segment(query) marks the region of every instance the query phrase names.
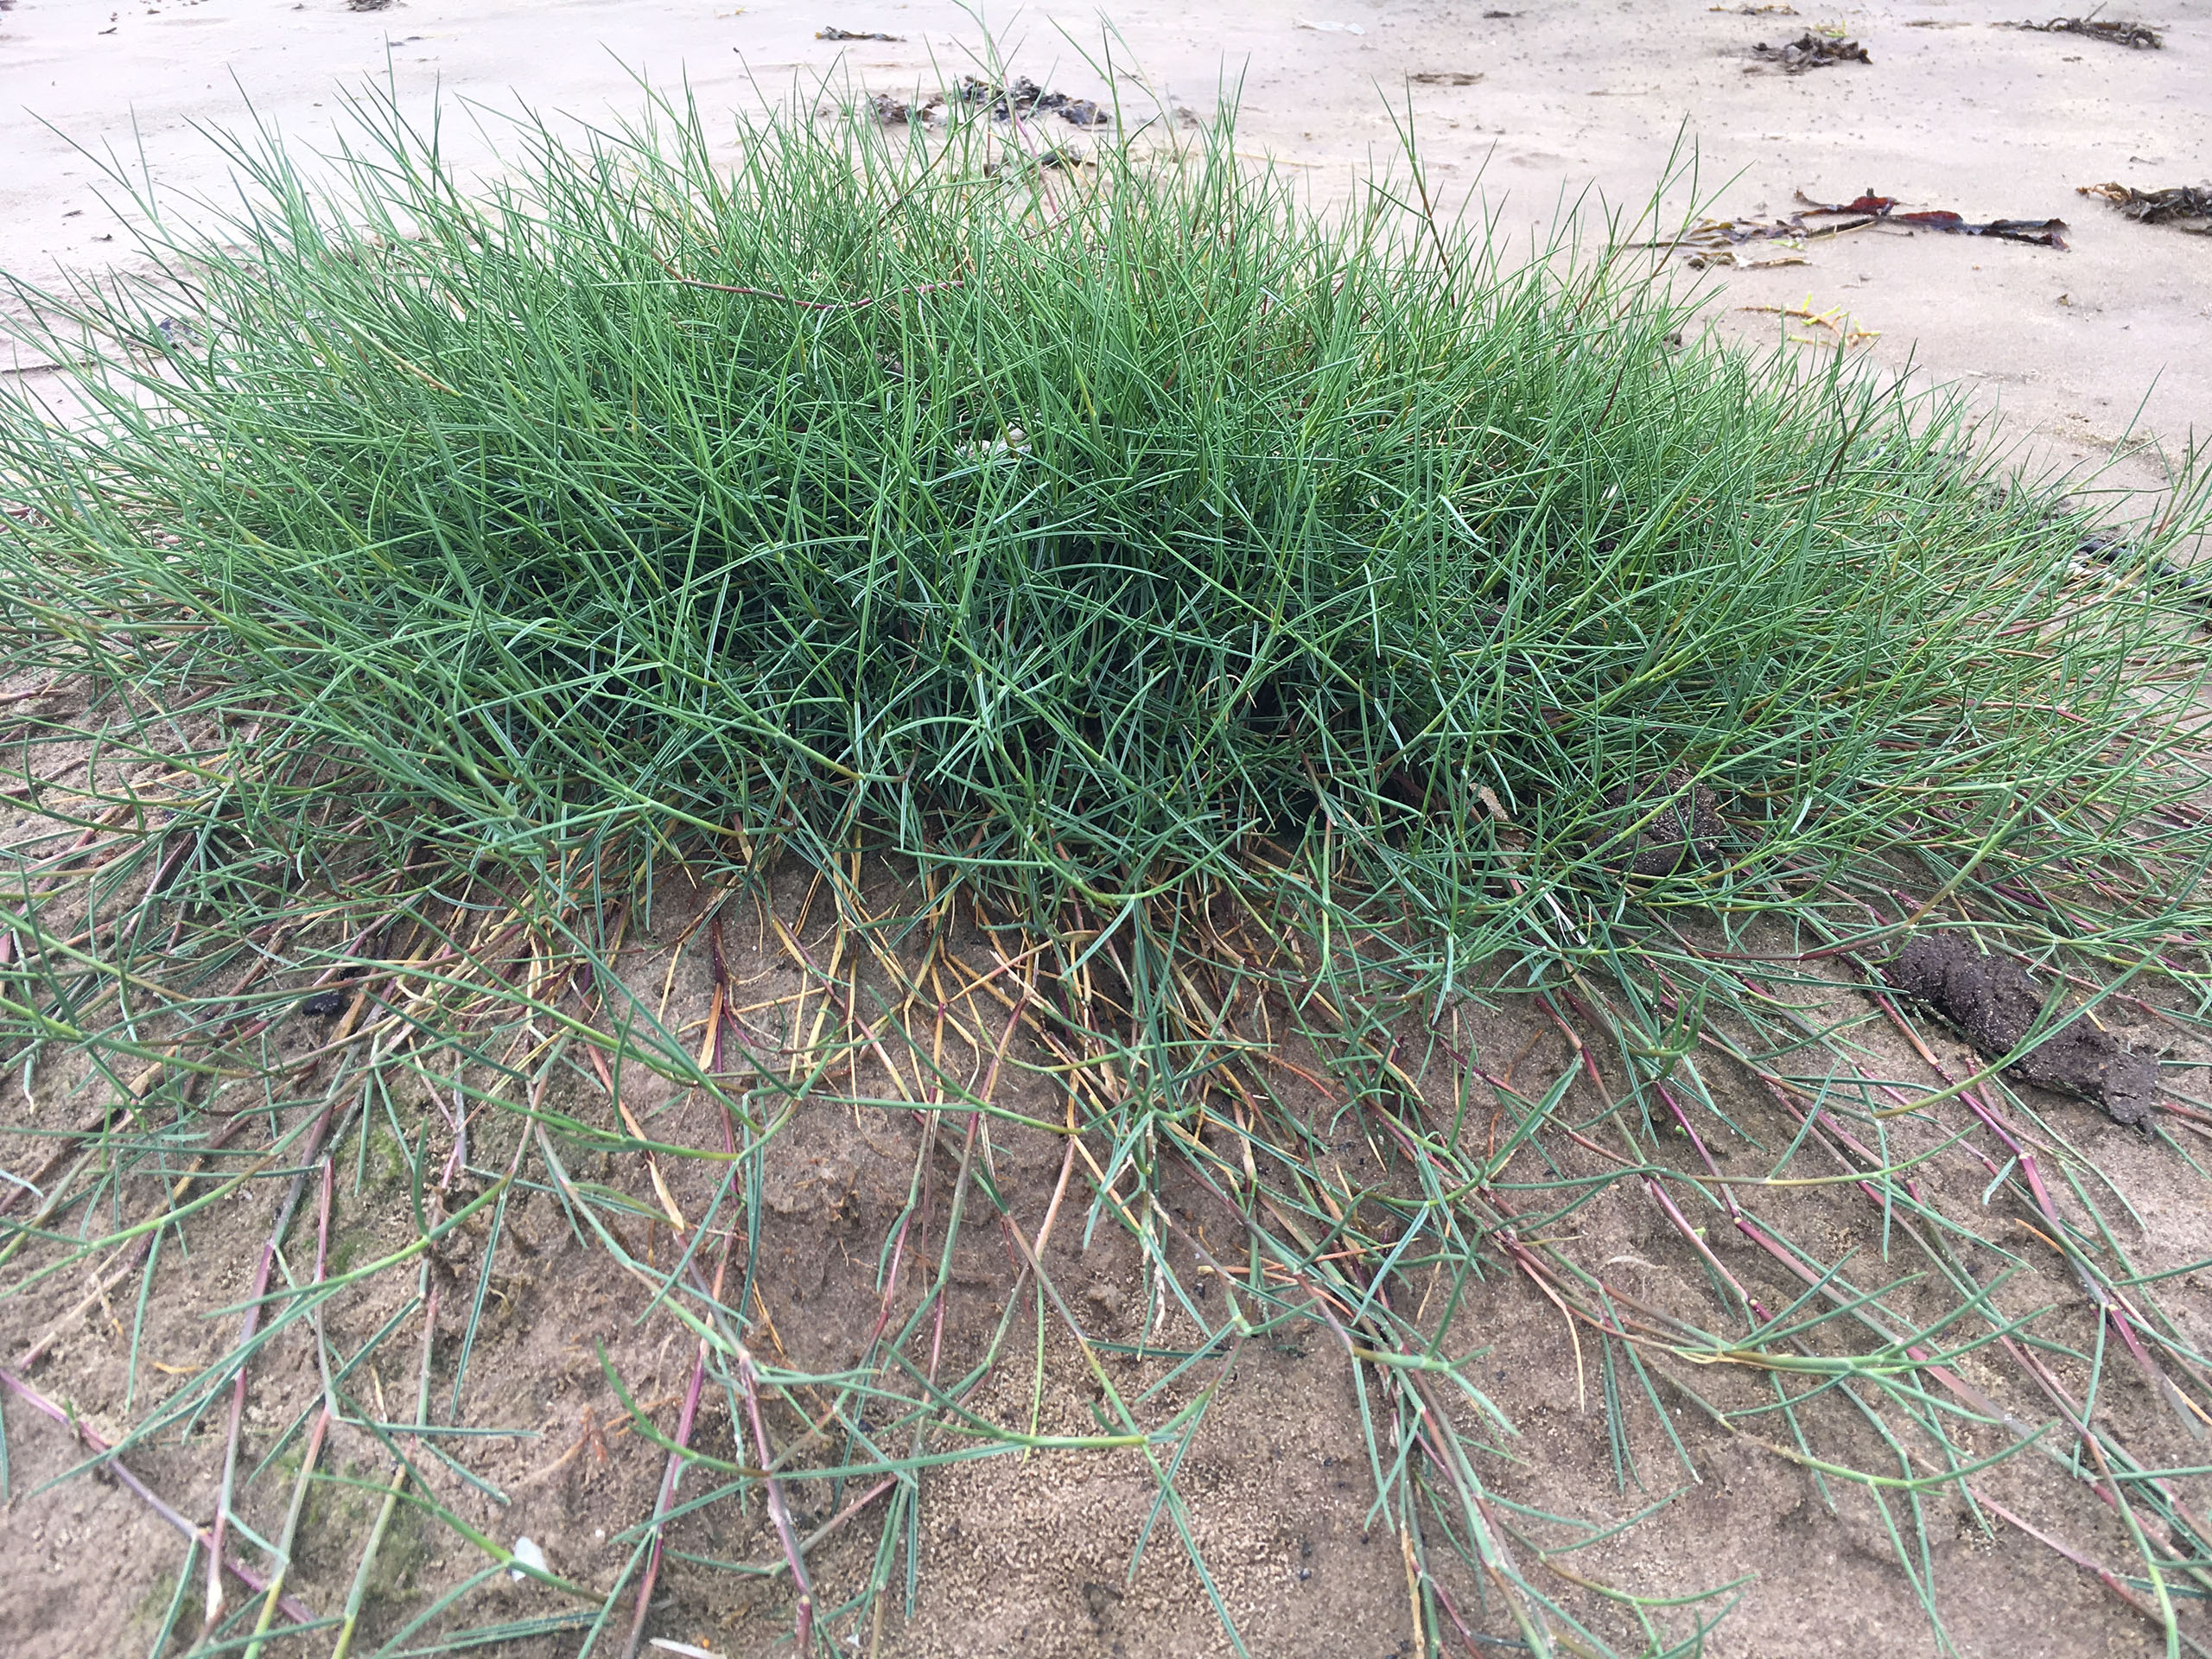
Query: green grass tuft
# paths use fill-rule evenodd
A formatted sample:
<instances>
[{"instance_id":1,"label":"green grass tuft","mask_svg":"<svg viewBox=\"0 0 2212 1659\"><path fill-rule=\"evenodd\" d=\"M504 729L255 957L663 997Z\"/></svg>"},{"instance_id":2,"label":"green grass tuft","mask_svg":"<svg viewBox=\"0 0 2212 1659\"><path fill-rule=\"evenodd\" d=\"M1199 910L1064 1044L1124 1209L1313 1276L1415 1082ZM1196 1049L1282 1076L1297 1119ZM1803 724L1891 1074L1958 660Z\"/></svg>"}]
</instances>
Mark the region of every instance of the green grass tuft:
<instances>
[{"instance_id":1,"label":"green grass tuft","mask_svg":"<svg viewBox=\"0 0 2212 1659\"><path fill-rule=\"evenodd\" d=\"M722 168L694 114L576 148L528 125L514 175L486 198L464 195L427 137L372 104L339 191L317 193L276 147L238 152L249 206L215 228L156 226L163 277L40 308L89 340L49 337L94 413L59 429L18 395L0 416L11 575L73 584L43 620L124 649L135 676L215 681L264 709L270 753L359 766L361 810L388 835L542 858L634 829L741 830L831 855L861 837L1020 893L1039 914L1071 894L1110 906L1192 879L1249 886L1260 836L1288 845L1325 817L1369 882L1395 889L1478 961L1574 891L1613 893L1600 843L1651 817L1655 779L1683 767L1724 791L1738 820L1728 870L1850 866L2012 789L2068 835L2090 798L2102 822L2138 813L2164 785L2128 738L2187 690L2139 670L2159 648L2155 537L2133 543L2083 607L2081 515L2030 489L1997 499L1967 461L1955 407L1910 404L1868 376L1676 344L1688 315L1618 258L1502 269L1484 241L1414 209L1388 179L1328 219L1235 159L1226 124L1181 153L1105 145L1080 176L1007 163L984 121L898 143L866 121L763 124ZM319 801L278 766L249 813L299 819ZM1529 837L1508 891L1486 800ZM100 620L119 608L149 621L121 637Z\"/></svg>"},{"instance_id":2,"label":"green grass tuft","mask_svg":"<svg viewBox=\"0 0 2212 1659\"><path fill-rule=\"evenodd\" d=\"M16 860L2 1016L28 1095L43 1056L86 1060L103 1109L21 1187L0 1248L12 1295L97 1255L143 1274L223 1188L283 1180L261 1282L320 1169L312 1279L298 1242L237 1347L148 1406L118 1455L214 1410L259 1347L314 1327L325 1411L350 1431L369 1421L353 1370L423 1310L416 1421L460 1414L512 1195L558 1207L563 1237L655 1287L697 1354L659 1508L613 1591L591 1590L597 1632L635 1578L634 1650L681 1468L784 1522L780 1481L888 1492L866 1581L819 1618L853 1640L902 1580L911 1607L925 1472L1038 1446L1138 1458L1236 1643L1176 1476L1243 1344L1340 1353L1357 1381L1372 1522L1402 1529L1414 1618L1543 1652L1694 1651L1699 1599L1639 1598L1554 1568L1607 1533L1499 1498L1496 1408L1464 1361L1469 1282L1525 1277L1588 1348L1621 1488L1641 1485L1630 1428L1740 1438L1799 1466L1824 1497L1855 1483L1941 1635L1927 1510L2001 1457L2050 1451L2083 1503L2110 1463L2143 1513L2139 1611L2212 1588L2212 1541L2097 1415L2107 1338L2179 1413L2212 1404L2212 1369L2158 1307L2094 1166L1990 1069L1900 1076L1876 964L1901 935L1948 925L2196 1039L2212 925L2195 740L2207 661L2171 554L2207 524L2203 486L2119 528L2055 486L2000 475L1960 404L1859 371L1722 348L1644 253L1497 255L1484 226L1438 217L1411 152L1325 213L1236 158L1230 120L1175 143L1099 141L1088 166L1046 165L976 112L894 137L866 120L758 118L722 161L696 111L661 103L629 130L566 138L527 118L480 189L387 103L359 105L353 147L320 170L270 142L236 145L242 207L146 211L148 275L18 291L26 338L64 365L0 390L0 622L10 673L89 671L118 754L162 763L145 792L89 772L39 808L78 841ZM917 1122L916 1190L957 1166L943 1211L911 1198L882 1255L934 1255L935 1285L855 1363L817 1376L759 1353L747 1260L765 1221L760 1175L799 1101ZM929 1313L969 1205L1006 1222L995 1128L1061 1133L1093 1224L1125 1228L1179 1333L1165 1378L1122 1395L1035 1251L965 1380L940 1382ZM711 908L684 938L712 942L711 1037L670 1027L619 969L631 902L673 864L764 901L780 855L831 894L779 1046L721 1024L734 1002ZM1713 1305L1700 1313L1643 1304L1578 1256L1570 1217L1616 1192L1662 1214ZM1096 1376L1097 1435L1033 1437L961 1402L1064 1321ZM724 1112L700 1160L572 1105L645 1066ZM2092 1336L1997 1301L2004 1274L2041 1262L1987 1214L1996 1192L2093 1297ZM1557 1077L1520 1084L1461 1029L1505 992L1572 1039ZM401 1442L361 1481L504 1570L501 1548L425 1492ZM683 1185L691 1212L727 1217L718 1266L703 1230L677 1266L633 1245ZM280 1052L307 976L359 971L343 1020ZM1883 1259L1840 1259L1799 1205L1876 1205ZM1230 1240L1195 1294L1204 1233L1160 1199L1173 1177ZM1915 1184L1938 1159L1972 1164L1980 1211ZM830 1472L772 1462L768 1422L817 1445ZM1961 1378L1961 1356L2009 1358L2002 1405ZM702 1400L728 1414L726 1452L683 1442ZM372 1276L374 1332L321 1323ZM923 895L901 910L861 873L876 855ZM1002 1067L1053 1095L1053 1114L995 1096ZM437 1307L467 1322L434 1391Z\"/></svg>"}]
</instances>

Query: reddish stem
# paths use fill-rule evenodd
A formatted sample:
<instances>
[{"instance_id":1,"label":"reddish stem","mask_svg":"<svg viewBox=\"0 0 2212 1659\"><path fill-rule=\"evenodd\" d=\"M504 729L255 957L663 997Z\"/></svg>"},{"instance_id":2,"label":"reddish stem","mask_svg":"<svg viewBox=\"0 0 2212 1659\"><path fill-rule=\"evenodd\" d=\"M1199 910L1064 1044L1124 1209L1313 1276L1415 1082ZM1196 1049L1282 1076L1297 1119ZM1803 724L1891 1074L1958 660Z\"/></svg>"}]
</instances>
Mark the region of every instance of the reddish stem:
<instances>
[{"instance_id":1,"label":"reddish stem","mask_svg":"<svg viewBox=\"0 0 2212 1659\"><path fill-rule=\"evenodd\" d=\"M207 1529L198 1528L155 1492L116 1456L105 1456L99 1464L149 1505L158 1516L188 1538L213 1551L214 1538ZM97 1454L111 1452L110 1443L69 1412L48 1400L12 1372L0 1367L0 1382L34 1408L72 1431L78 1440ZM270 1580L253 1570L226 1558L219 1558L222 1568L257 1593L266 1594ZM316 1622L317 1615L289 1594L280 1597L278 1606L288 1617L302 1624Z\"/></svg>"}]
</instances>

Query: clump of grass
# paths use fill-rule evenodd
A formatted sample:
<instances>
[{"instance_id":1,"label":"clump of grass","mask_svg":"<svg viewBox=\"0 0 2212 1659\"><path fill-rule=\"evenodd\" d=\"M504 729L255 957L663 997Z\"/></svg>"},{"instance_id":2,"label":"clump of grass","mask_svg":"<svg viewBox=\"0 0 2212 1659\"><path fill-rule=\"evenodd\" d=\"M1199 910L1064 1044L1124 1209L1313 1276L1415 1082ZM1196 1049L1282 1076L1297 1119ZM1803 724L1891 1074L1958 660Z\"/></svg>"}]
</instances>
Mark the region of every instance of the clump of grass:
<instances>
[{"instance_id":1,"label":"clump of grass","mask_svg":"<svg viewBox=\"0 0 2212 1659\"><path fill-rule=\"evenodd\" d=\"M501 182L465 188L434 137L362 105L359 143L314 185L278 146L239 147L245 207L182 223L149 210L155 275L24 294L78 408L63 420L24 385L0 401L0 521L13 667L85 668L128 684L131 741L168 756L163 721L228 721L228 743L189 756L162 821L60 924L51 867L26 868L15 1033L149 1071L104 1176L124 1183L176 1158L203 1111L177 1056L237 1065L244 963L369 976L366 1058L311 1102L270 1095L272 1146L367 1145L372 1079L449 1064L504 1131L455 1117L446 1179L383 1094L425 1238L463 1167L503 1180L535 1166L575 1221L633 1271L625 1208L569 1178L557 1135L648 1160L676 1151L547 1112L548 1077L594 1064L651 1065L729 1109L723 1157L758 1160L786 1119L761 1102L824 1094L833 1058L864 1056L934 1114L1004 1115L988 1087L949 1082L942 969L971 1012L994 996L1065 1093L1095 1220L1141 1240L1155 1295L1199 1332L1177 1373L1317 1318L1371 1390L1376 1513L1422 1542L1405 1557L1431 1633L1483 1618L1470 1593L1531 1649L1587 1651L1601 1638L1527 1567L1526 1517L1485 1484L1487 1402L1452 1365L1459 1289L1486 1264L1525 1275L1590 1334L1624 1484L1638 1396L1695 1399L1727 1433L1850 1480L1805 1426L1815 1395L1855 1404L1897 1465L1862 1477L1933 1614L1922 1494L1972 1476L1962 1423L2005 1424L1951 1367L1958 1352L2014 1343L1949 1220L1913 1187L1898 1110L1969 1109L2004 1186L2067 1240L2107 1318L2183 1401L2212 1397L2078 1179L2063 1217L2036 1161L2055 1141L1993 1073L1898 1084L1825 1001L1915 926L1948 924L2101 988L2118 972L2203 984L2197 874L2211 851L2187 723L2205 657L2166 560L2204 512L2186 486L2156 520L2091 545L2088 514L2050 490L1998 479L1942 398L1687 335L1651 266L1562 249L1514 268L1478 230L1438 218L1413 157L1339 212L1236 160L1227 118L1187 146L1103 145L1081 171L1040 165L983 119L887 138L867 121L760 119L716 162L696 112L659 105L651 122L565 141L537 124ZM720 1052L689 1053L610 967L627 901L679 861L731 887L796 858L829 887L837 939L823 965L791 935L823 1010L749 1095ZM683 1433L710 1373L768 1460L762 1403L804 1383L849 1433L844 1478L880 1473L893 1514L859 1608L879 1606L955 1398L884 1332L868 1362L831 1377L766 1368L744 1306L696 1263L650 1271L700 1339ZM1670 1192L1771 1258L1786 1294L1715 1268L1709 1329L1642 1305L1571 1255L1552 1226L1624 1183ZM1751 1207L1812 1158L1880 1205L1952 1300L1861 1285ZM1324 1055L1344 1115L1400 1184L1353 1191L1256 1055L1256 1007ZM1457 1013L1524 990L1589 1054L1544 1090L1456 1043ZM1211 1315L1186 1292L1197 1245L1153 1199L1171 1165L1241 1217L1242 1301ZM1173 1484L1205 1406L1148 1427L1124 1399L1095 1444L1138 1448L1187 1542ZM2212 1581L2186 1506L2145 1482L2164 1543L2135 1532L2169 1625L2163 1574ZM750 1491L746 1467L671 1443L633 1647L681 1465ZM1764 1088L1794 1115L1777 1153L1730 1107L1719 1075ZM1764 1402L1708 1401L1678 1361L1742 1365L1772 1381ZM916 869L925 902L887 912L855 874L863 854ZM1506 1180L1516 1155L1603 1135L1610 1163ZM1454 1287L1434 1325L1387 1287L1417 1266ZM55 1262L118 1236L37 1211ZM981 922L997 967L961 965L955 915ZM1467 1092L1486 1087L1515 1122L1466 1135ZM323 1305L315 1285L273 1313L261 1344ZM1656 1605L1611 1595L1656 1650ZM243 1376L250 1342L187 1392ZM1724 1179L1713 1144L1770 1160Z\"/></svg>"},{"instance_id":2,"label":"clump of grass","mask_svg":"<svg viewBox=\"0 0 2212 1659\"><path fill-rule=\"evenodd\" d=\"M48 337L92 412L65 430L16 398L0 430L16 569L68 573L80 627L118 607L181 619L144 670L174 684L204 675L268 704L272 750L360 766L365 814L389 834L543 857L642 824L785 838L825 856L855 834L1022 895L1040 916L1074 893L1111 906L1196 879L1249 884L1254 848L1329 820L1372 880L1392 883L1480 959L1571 891L1612 893L1600 844L1654 810L1640 792L1607 810L1607 791L1686 766L1745 811L1737 868L1884 855L1948 801L2075 785L2075 760L2149 712L2128 659L2152 647L2152 541L2131 548L2107 601L2080 615L2077 517L2024 490L1999 503L1961 462L1953 412L1912 413L1870 379L1675 346L1686 315L1611 262L1502 270L1487 245L1407 207L1386 180L1325 221L1213 138L1185 156L1105 148L1081 181L989 161L984 127L896 146L864 123L766 124L726 171L690 118L574 150L535 128L518 175L483 199L461 194L424 136L383 116L335 195L314 191L276 149L238 155L251 206L225 225L156 226L165 276L40 309L86 340ZM2125 817L2160 787L2131 757L2099 779ZM1493 817L1526 831L1517 898L1498 882ZM270 788L255 815L311 812L317 795ZM2058 627L2063 654L2012 648Z\"/></svg>"}]
</instances>

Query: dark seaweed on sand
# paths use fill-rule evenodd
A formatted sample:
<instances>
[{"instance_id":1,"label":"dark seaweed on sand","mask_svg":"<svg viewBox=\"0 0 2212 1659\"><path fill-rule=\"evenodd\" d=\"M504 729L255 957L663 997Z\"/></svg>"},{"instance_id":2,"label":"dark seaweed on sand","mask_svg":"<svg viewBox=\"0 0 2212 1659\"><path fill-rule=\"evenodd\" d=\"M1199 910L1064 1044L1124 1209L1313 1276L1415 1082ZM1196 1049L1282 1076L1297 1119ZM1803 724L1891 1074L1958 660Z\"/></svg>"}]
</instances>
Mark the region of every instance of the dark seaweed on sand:
<instances>
[{"instance_id":1,"label":"dark seaweed on sand","mask_svg":"<svg viewBox=\"0 0 2212 1659\"><path fill-rule=\"evenodd\" d=\"M2074 34L2138 49L2158 49L2163 47L2163 38L2157 30L2141 22L2078 17L2054 18L2043 22L2029 21L1995 26L2036 32Z\"/></svg>"},{"instance_id":2,"label":"dark seaweed on sand","mask_svg":"<svg viewBox=\"0 0 2212 1659\"><path fill-rule=\"evenodd\" d=\"M1074 99L1062 92L1046 92L1028 77L1018 77L1004 86L970 76L963 78L956 95L963 104L986 106L995 120L1007 120L1015 114L1056 111L1071 124L1085 127L1111 124L1112 115L1093 100Z\"/></svg>"},{"instance_id":3,"label":"dark seaweed on sand","mask_svg":"<svg viewBox=\"0 0 2212 1659\"><path fill-rule=\"evenodd\" d=\"M1822 227L1831 233L1878 222L1945 233L1991 238L2064 250L2065 221L2056 218L2036 220L2000 218L1984 222L1971 222L1953 210L1920 210L1898 212L1898 200L1868 192L1849 203L1834 204L1815 202L1799 191L1796 198L1811 213L1829 216L1861 216L1857 224L1840 224Z\"/></svg>"},{"instance_id":4,"label":"dark seaweed on sand","mask_svg":"<svg viewBox=\"0 0 2212 1659\"><path fill-rule=\"evenodd\" d=\"M1862 45L1854 41L1831 39L1808 31L1794 41L1774 47L1763 42L1753 46L1751 56L1778 64L1787 74L1798 74L1811 69L1850 61L1870 64L1872 60Z\"/></svg>"},{"instance_id":5,"label":"dark seaweed on sand","mask_svg":"<svg viewBox=\"0 0 2212 1659\"><path fill-rule=\"evenodd\" d=\"M2167 224L2196 234L2212 234L2212 186L2179 186L2146 192L2113 181L2098 185L2076 187L2079 194L2101 197L2117 207L2130 218L2147 224Z\"/></svg>"},{"instance_id":6,"label":"dark seaweed on sand","mask_svg":"<svg viewBox=\"0 0 2212 1659\"><path fill-rule=\"evenodd\" d=\"M2040 220L2003 219L1972 223L1951 209L1898 212L1899 200L1869 191L1846 203L1821 203L1798 191L1801 210L1785 218L1772 219L1700 219L1674 238L1635 245L1692 249L1707 256L1749 243L1783 239L1793 241L1834 236L1885 225L1949 234L1984 237L2064 251L2065 220L2055 218Z\"/></svg>"},{"instance_id":7,"label":"dark seaweed on sand","mask_svg":"<svg viewBox=\"0 0 2212 1659\"><path fill-rule=\"evenodd\" d=\"M904 124L915 119L927 120L931 111L943 105L943 98L933 96L926 99L911 103L889 93L875 93L868 96L865 103L878 121L886 124Z\"/></svg>"}]
</instances>

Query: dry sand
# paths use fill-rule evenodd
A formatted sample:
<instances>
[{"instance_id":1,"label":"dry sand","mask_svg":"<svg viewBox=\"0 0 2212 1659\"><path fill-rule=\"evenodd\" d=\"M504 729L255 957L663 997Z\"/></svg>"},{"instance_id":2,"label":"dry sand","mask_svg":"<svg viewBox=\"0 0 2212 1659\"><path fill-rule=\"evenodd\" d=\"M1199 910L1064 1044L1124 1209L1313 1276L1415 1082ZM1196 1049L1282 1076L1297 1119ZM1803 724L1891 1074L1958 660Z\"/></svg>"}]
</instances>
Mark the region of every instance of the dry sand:
<instances>
[{"instance_id":1,"label":"dry sand","mask_svg":"<svg viewBox=\"0 0 2212 1659\"><path fill-rule=\"evenodd\" d=\"M1969 218L2068 219L2066 252L1885 230L1816 247L1806 266L1732 274L1719 285L1717 317L1746 332L1778 333L1783 320L1734 307L1777 304L1849 315L1878 359L1984 390L2050 461L2100 460L2130 430L2177 446L2212 428L2212 263L2203 239L2133 224L2075 187L2115 179L2146 187L2202 181L2212 168L2212 8L2197 0L2163 7L2164 51L1988 27L2018 10L1991 0L1740 16L1689 0L1608 5L1511 0L1506 6L1344 0L1171 5L1134 0L1112 8L1119 62L1139 67L1166 103L1208 107L1224 80L1243 84L1244 147L1295 165L1326 195L1396 143L1389 106L1411 100L1427 163L1442 189L1480 192L1507 236L1537 234L1567 204L1641 206L1679 136L1697 146L1699 188L1721 213L1786 213L1797 188L1829 201L1871 190ZM969 69L983 29L961 8L933 0L771 0L743 6L626 0L527 6L504 0L399 0L376 12L281 0L18 0L0 18L0 269L43 280L64 267L99 267L128 245L84 149L143 162L162 190L219 193L225 168L194 127L258 118L309 143L327 136L341 89L386 71L418 110L437 89L499 109L516 99L594 121L634 109L633 73L690 86L710 111L785 95L797 79L838 73L870 89L901 89ZM1071 41L1097 52L1094 15L1038 10L982 14L1024 70L1078 97L1107 92ZM1748 48L1828 21L1842 24L1874 60L1790 76L1750 60ZM823 25L905 35L904 43L817 41ZM461 156L481 149L466 120L448 129ZM2133 484L2164 481L2147 461L2114 474ZM1128 107L1148 111L1150 98L1125 77ZM1465 86L1408 81L1418 75L1479 78Z\"/></svg>"},{"instance_id":2,"label":"dry sand","mask_svg":"<svg viewBox=\"0 0 2212 1659\"><path fill-rule=\"evenodd\" d=\"M2130 223L2073 187L2113 178L2152 187L2203 178L2212 155L2212 7L2167 6L2163 52L1987 27L2011 14L1986 3L1746 16L1669 4L1160 4L1117 7L1120 47L1168 105L1206 105L1224 79L1243 82L1244 148L1296 165L1325 196L1395 143L1386 103L1410 97L1434 178L1484 194L1503 234L1541 235L1566 202L1642 203L1680 135L1695 143L1717 212L1786 213L1796 188L1834 200L1871 189L1969 217L2067 218L2068 251L1879 230L1815 246L1807 265L1713 276L1720 326L1770 335L1786 321L1754 305L1850 315L1872 357L2001 399L2013 434L2041 461L2101 462L2129 429L2175 449L2212 426L2212 243ZM404 97L528 102L596 121L634 106L632 70L690 85L708 109L753 102L841 67L858 86L895 91L966 70L982 29L950 4L778 0L736 10L648 0L527 7L499 0L404 0L376 13L281 0L16 0L0 19L0 267L37 279L111 262L128 245L79 145L139 156L163 191L214 192L223 173L194 124L237 124L247 96L262 120L310 143L325 135L343 88L389 67ZM1122 1472L1068 1459L980 1465L936 1487L918 1622L886 1632L885 1653L1215 1653L1219 1636L1167 1551L1156 1548L1135 1586L1120 1576L1147 1497ZM1330 1461L1355 1434L1344 1369L1291 1346L1248 1361L1238 1408L1195 1450L1187 1489L1260 1655L1408 1652L1404 1580L1395 1548L1362 1531L1363 1474ZM1610 1580L1673 1594L1757 1574L1714 1655L1916 1654L1936 1650L1929 1626L1863 1504L1828 1516L1804 1476L1683 1427L1709 1478L1669 1515L1585 1561ZM547 1436L484 1455L520 1502L495 1524L535 1533L565 1570L605 1576L607 1539L648 1508L659 1464L632 1439L542 1484L536 1473L607 1402L589 1343L600 1337L633 1377L676 1366L658 1332L637 1332L549 1214L522 1223L548 1254L512 1282L480 1364L483 1411ZM143 1651L176 1563L176 1541L124 1492L85 1480L16 1504L0 1608L0 1651L15 1656ZM874 1314L864 1261L911 1153L810 1126L792 1138L771 1192L770 1289L789 1342L824 1363ZM2010 1535L1990 1546L1962 1518L1939 1548L1939 1597L1958 1651L2010 1659L2164 1649L2090 1578ZM1505 1490L1568 1513L1625 1515L1645 1500L1615 1491L1600 1424L1577 1399L1565 1331L1511 1283L1495 1285L1497 1393L1530 1433L1531 1463ZM2208 1250L2202 1190L2125 1132L2075 1105L2064 1122L2145 1206L2147 1268L2177 1266ZM255 1243L247 1217L201 1236L148 1337L163 1364L202 1363L223 1338L201 1315L238 1294ZM790 1611L772 1588L734 1602L718 1574L677 1575L661 1631L736 1655L770 1650ZM1616 1207L1589 1217L1589 1246L1632 1263L1653 1298L1692 1294L1700 1269L1649 1217ZM55 1347L42 1375L96 1420L120 1400L119 1344L96 1319ZM1080 97L1107 90L1041 11L989 16L1026 72ZM1834 19L1874 60L1790 77L1750 62L1747 48ZM1109 1239L1067 1268L1103 1327L1131 1316L1135 1263ZM16 1492L64 1466L60 1436L9 1405ZM188 1446L147 1460L147 1475L204 1510L207 1459ZM950 1339L988 1322L1004 1266L978 1253ZM79 1299L73 1284L0 1319L9 1354ZM382 1588L394 1603L449 1580L462 1563L420 1555ZM2051 1521L2106 1560L2126 1560L2126 1541L2075 1511ZM312 1380L271 1365L254 1408L278 1421ZM1843 1193L1821 1221L1840 1249L1873 1238ZM335 1602L351 1563L339 1555L302 1569L319 1604ZM2147 450L2120 457L2115 478L2155 487L2165 476ZM824 24L906 35L902 44L817 42ZM763 1538L742 1532L692 1541L714 1554L760 1554ZM1637 1453L1662 1484L1671 1456L1654 1427ZM1052 1392L1043 1421L1082 1424L1084 1401ZM2204 1289L2173 1299L2202 1335L2212 1324ZM862 1569L858 1544L823 1554L824 1575ZM822 1239L849 1244L861 1267L830 1258ZM1061 19L1089 44L1091 18Z\"/></svg>"}]
</instances>

